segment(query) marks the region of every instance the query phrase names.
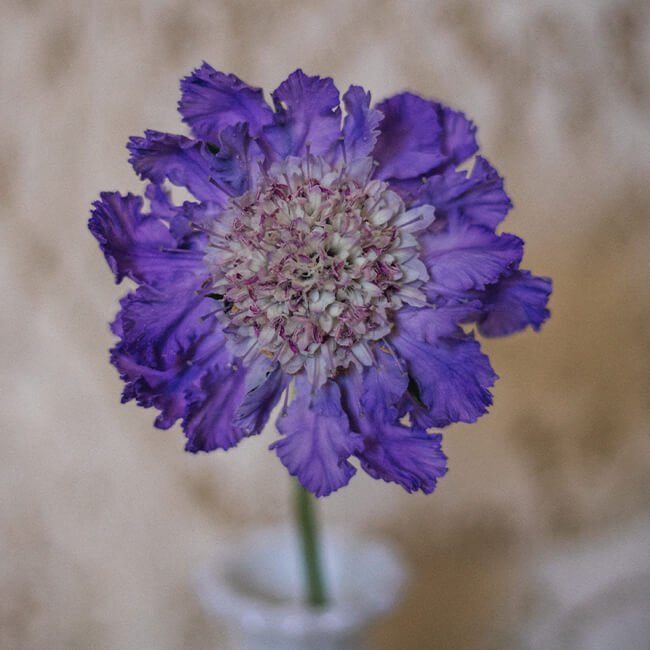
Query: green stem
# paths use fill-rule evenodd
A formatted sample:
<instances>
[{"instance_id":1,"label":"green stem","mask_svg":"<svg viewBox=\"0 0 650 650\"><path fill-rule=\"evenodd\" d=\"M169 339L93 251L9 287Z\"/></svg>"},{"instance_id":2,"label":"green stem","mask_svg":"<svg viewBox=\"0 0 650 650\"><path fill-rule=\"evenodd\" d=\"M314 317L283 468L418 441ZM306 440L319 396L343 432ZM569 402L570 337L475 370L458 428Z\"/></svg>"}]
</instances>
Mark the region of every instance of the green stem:
<instances>
[{"instance_id":1,"label":"green stem","mask_svg":"<svg viewBox=\"0 0 650 650\"><path fill-rule=\"evenodd\" d=\"M327 601L322 575L318 531L315 512L313 506L314 498L311 493L296 481L295 510L296 525L300 539L304 569L307 604L313 607L323 607Z\"/></svg>"}]
</instances>

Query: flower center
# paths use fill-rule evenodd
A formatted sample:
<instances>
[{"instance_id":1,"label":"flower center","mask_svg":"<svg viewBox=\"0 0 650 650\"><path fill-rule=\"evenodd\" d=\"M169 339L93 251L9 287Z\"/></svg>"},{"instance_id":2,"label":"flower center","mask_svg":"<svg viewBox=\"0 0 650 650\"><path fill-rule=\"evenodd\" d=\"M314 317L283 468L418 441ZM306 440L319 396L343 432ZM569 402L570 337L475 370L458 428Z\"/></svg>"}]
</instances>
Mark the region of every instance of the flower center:
<instances>
[{"instance_id":1,"label":"flower center","mask_svg":"<svg viewBox=\"0 0 650 650\"><path fill-rule=\"evenodd\" d=\"M333 167L319 158L288 159L271 167L255 189L231 201L213 227L207 261L213 281L210 290L224 297L221 317L235 354L245 357L256 351L278 361L289 374L305 369L311 382L320 385L340 367L373 364L370 343L384 338L391 330L391 314L405 302L421 305L425 297L418 288L428 275L417 257L417 241L408 232L410 223L424 218L417 209L407 214L402 200L381 181L368 180L367 172L353 174L343 166Z\"/></svg>"}]
</instances>

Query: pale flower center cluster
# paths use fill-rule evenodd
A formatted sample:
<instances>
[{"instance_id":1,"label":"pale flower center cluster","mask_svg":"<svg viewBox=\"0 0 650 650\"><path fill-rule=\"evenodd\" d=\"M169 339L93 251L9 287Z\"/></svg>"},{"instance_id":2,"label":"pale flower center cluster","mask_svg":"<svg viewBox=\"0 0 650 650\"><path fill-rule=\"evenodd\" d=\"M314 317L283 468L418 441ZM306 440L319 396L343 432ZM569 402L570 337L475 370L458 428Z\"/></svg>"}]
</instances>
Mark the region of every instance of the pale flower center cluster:
<instances>
[{"instance_id":1,"label":"pale flower center cluster","mask_svg":"<svg viewBox=\"0 0 650 650\"><path fill-rule=\"evenodd\" d=\"M211 228L210 249L207 260L213 283L208 290L224 301L220 315L234 353L246 359L261 353L278 362L289 375L304 370L313 384L321 385L340 368L373 364L372 344L383 339L392 329L392 313L406 303L419 306L426 300L420 286L429 277L419 257L417 240L411 233L427 226L433 219L433 210L428 206L407 211L400 197L379 180L368 180L370 165L352 171L341 165L334 168L318 157L292 158L273 165L254 190L232 200Z\"/></svg>"}]
</instances>

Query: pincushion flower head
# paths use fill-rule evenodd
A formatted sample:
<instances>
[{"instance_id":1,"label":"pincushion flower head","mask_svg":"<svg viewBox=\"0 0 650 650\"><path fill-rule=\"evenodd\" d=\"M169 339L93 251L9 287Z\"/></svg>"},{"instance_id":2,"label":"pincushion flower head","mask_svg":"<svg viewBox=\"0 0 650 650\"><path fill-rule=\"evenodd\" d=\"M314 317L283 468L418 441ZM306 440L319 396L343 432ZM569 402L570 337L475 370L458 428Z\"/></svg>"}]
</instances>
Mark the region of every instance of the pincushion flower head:
<instances>
[{"instance_id":1,"label":"pincushion flower head","mask_svg":"<svg viewBox=\"0 0 650 650\"><path fill-rule=\"evenodd\" d=\"M462 113L410 93L397 94L372 107L369 93L354 85L341 98L332 80L294 72L272 94L273 107L265 101L262 91L204 64L181 82L180 113L192 132L190 137L150 131L129 141L130 163L147 184L145 197L107 192L95 203L89 225L119 283L125 276L139 286L123 298L112 329L119 339L110 356L126 385L122 399L160 410L155 425L167 429L180 418L190 452L231 448L244 438L261 432L277 403L280 407L276 423L280 437L270 445L289 472L318 497L348 484L358 465L373 477L396 483L409 491L431 492L448 469L439 434L430 432L455 422L473 422L487 410L496 376L475 335L504 336L530 326L537 330L546 318L551 283L520 268L524 245L520 237L495 232L512 206L497 171L477 153L476 128ZM186 187L193 199L173 202L170 185Z\"/></svg>"}]
</instances>

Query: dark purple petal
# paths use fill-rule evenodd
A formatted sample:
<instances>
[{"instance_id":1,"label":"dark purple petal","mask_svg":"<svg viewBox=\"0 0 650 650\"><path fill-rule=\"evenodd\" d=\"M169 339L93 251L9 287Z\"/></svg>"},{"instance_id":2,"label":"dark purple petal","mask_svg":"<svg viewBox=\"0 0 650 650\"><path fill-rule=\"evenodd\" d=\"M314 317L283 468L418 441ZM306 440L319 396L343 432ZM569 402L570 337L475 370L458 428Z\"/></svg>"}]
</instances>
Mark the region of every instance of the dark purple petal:
<instances>
[{"instance_id":1,"label":"dark purple petal","mask_svg":"<svg viewBox=\"0 0 650 650\"><path fill-rule=\"evenodd\" d=\"M491 337L508 335L521 330L530 325L535 331L539 330L542 324L550 315L547 305L552 289L552 282L550 278L533 276L530 271L514 271L514 273L488 288L485 294L484 302L487 312L478 324L479 331L482 335Z\"/></svg>"},{"instance_id":2,"label":"dark purple petal","mask_svg":"<svg viewBox=\"0 0 650 650\"><path fill-rule=\"evenodd\" d=\"M402 93L386 100L376 107L386 115L380 126L380 135L372 157L379 163L376 177L389 181L392 189L399 193L409 204L417 199L423 182L432 174L438 174L466 160L478 150L475 134L476 128L463 114L440 104L409 93Z\"/></svg>"},{"instance_id":3,"label":"dark purple petal","mask_svg":"<svg viewBox=\"0 0 650 650\"><path fill-rule=\"evenodd\" d=\"M150 183L145 190L145 197L149 200L151 213L157 217L169 223L175 218L179 210L178 206L172 204L170 193L161 185Z\"/></svg>"},{"instance_id":4,"label":"dark purple petal","mask_svg":"<svg viewBox=\"0 0 650 650\"><path fill-rule=\"evenodd\" d=\"M177 274L186 272L195 273L201 268L203 253L199 251L175 250L177 245L176 241L165 224L155 216L142 213L143 198L128 194L124 196L114 192L103 192L93 206L92 215L89 221L89 229L98 241L108 263L118 283L126 276L139 283L155 284L166 281Z\"/></svg>"},{"instance_id":5,"label":"dark purple petal","mask_svg":"<svg viewBox=\"0 0 650 650\"><path fill-rule=\"evenodd\" d=\"M438 339L457 335L461 324L470 321L481 307L481 302L476 300L461 302L450 301L442 304L435 309L425 308L404 307L395 313L395 323L399 332L404 333L411 337L418 338L430 343L436 343Z\"/></svg>"},{"instance_id":6,"label":"dark purple petal","mask_svg":"<svg viewBox=\"0 0 650 650\"><path fill-rule=\"evenodd\" d=\"M430 435L420 429L411 429L397 422L397 411L393 404L405 392L408 382L408 376L391 356L390 360L381 357L379 369L369 368L362 373L354 368L337 379L341 390L344 404L353 428L363 436L363 447L354 454L360 459L362 468L373 478L397 483L410 492L421 490L428 494L434 490L438 479L446 473L446 458L440 447L441 435Z\"/></svg>"},{"instance_id":7,"label":"dark purple petal","mask_svg":"<svg viewBox=\"0 0 650 650\"><path fill-rule=\"evenodd\" d=\"M224 205L229 196L210 181L213 174L211 167L213 156L204 143L178 135L174 135L151 130L147 130L144 137L131 137L127 145L130 155L129 161L141 178L149 180L157 184L162 184L166 179L175 185L185 187L200 201L213 202Z\"/></svg>"},{"instance_id":8,"label":"dark purple petal","mask_svg":"<svg viewBox=\"0 0 650 650\"><path fill-rule=\"evenodd\" d=\"M361 436L350 431L348 419L341 406L340 390L336 383L329 381L312 394L312 385L303 377L297 377L296 382L296 397L289 407L287 414L278 418L277 428L285 436L272 444L270 448L275 450L280 459L292 475L296 476L301 484L317 496L325 496L347 484L356 471L347 459L361 446Z\"/></svg>"},{"instance_id":9,"label":"dark purple petal","mask_svg":"<svg viewBox=\"0 0 650 650\"><path fill-rule=\"evenodd\" d=\"M373 478L396 483L409 492L421 491L426 494L432 493L436 488L437 480L447 474L447 458L441 448L442 434L430 434L420 430L412 430L402 425L394 423L382 423L377 426L375 436L365 436L363 450L356 454L361 462L361 467Z\"/></svg>"},{"instance_id":10,"label":"dark purple petal","mask_svg":"<svg viewBox=\"0 0 650 650\"><path fill-rule=\"evenodd\" d=\"M245 395L235 415L235 422L239 428L248 433L257 433L261 431L267 422L272 411L289 382L290 378L277 364L273 364L262 356L249 368L246 380Z\"/></svg>"},{"instance_id":11,"label":"dark purple petal","mask_svg":"<svg viewBox=\"0 0 650 650\"><path fill-rule=\"evenodd\" d=\"M371 95L359 86L351 86L342 98L347 113L343 125L343 140L346 161L350 162L368 156L374 148L379 132L378 125L384 117L379 110L370 108Z\"/></svg>"},{"instance_id":12,"label":"dark purple petal","mask_svg":"<svg viewBox=\"0 0 650 650\"><path fill-rule=\"evenodd\" d=\"M122 380L126 383L122 397L123 403L133 400L140 406L147 408L154 407L160 411L154 423L157 428L166 429L170 427L185 414L187 403L187 392L199 383L206 370L218 357L220 350L216 350L214 342L204 338L196 342L194 349L179 356L163 370L139 364L136 356L122 350L119 344L111 352L111 361L118 369Z\"/></svg>"},{"instance_id":13,"label":"dark purple petal","mask_svg":"<svg viewBox=\"0 0 650 650\"><path fill-rule=\"evenodd\" d=\"M144 285L121 300L121 309L112 325L113 332L121 339L111 351L111 360L126 383L122 401L135 399L140 406L153 406L162 411L156 422L156 427L167 428L183 415L187 406L186 391L197 384L208 368L226 366L232 357L225 348L225 341L213 314L214 302L196 294L201 279L185 275L159 289Z\"/></svg>"},{"instance_id":14,"label":"dark purple petal","mask_svg":"<svg viewBox=\"0 0 650 650\"><path fill-rule=\"evenodd\" d=\"M381 102L376 108L384 115L381 125L380 133L373 154L374 159L379 163L375 177L383 179L406 179L420 176L438 166L446 160L446 156L442 149L443 131L440 122L436 104L410 93L401 93Z\"/></svg>"},{"instance_id":15,"label":"dark purple petal","mask_svg":"<svg viewBox=\"0 0 650 650\"><path fill-rule=\"evenodd\" d=\"M255 135L259 134L263 126L271 122L274 114L263 98L263 91L259 88L251 87L233 74L227 75L217 71L205 62L181 82L181 98L179 102L179 110L184 120L191 128L196 137L217 144L220 132L226 127L241 123L247 123L251 134Z\"/></svg>"},{"instance_id":16,"label":"dark purple petal","mask_svg":"<svg viewBox=\"0 0 650 650\"><path fill-rule=\"evenodd\" d=\"M121 309L111 327L113 332L122 339L120 344L122 349L137 355L139 362L157 368L165 368L184 350L191 346L192 342L215 330L219 332L214 319L209 317L215 308L215 301L198 294L201 278L187 275L178 277L176 282L171 282L159 287L143 286L125 296L121 301Z\"/></svg>"},{"instance_id":17,"label":"dark purple petal","mask_svg":"<svg viewBox=\"0 0 650 650\"><path fill-rule=\"evenodd\" d=\"M377 364L363 369L359 383L359 404L360 412L373 414L376 420L395 420L397 416L396 406L406 391L408 386L409 379L405 368L400 367L395 354L382 344L372 347Z\"/></svg>"},{"instance_id":18,"label":"dark purple petal","mask_svg":"<svg viewBox=\"0 0 650 650\"><path fill-rule=\"evenodd\" d=\"M161 429L169 429L184 413L187 405L185 397L185 389L189 387L196 378L198 368L191 368L191 374L182 370L177 372L172 369L162 371L140 366L130 357L121 355L116 350L111 355L111 362L119 369L120 377L125 383L121 402L125 403L133 400L140 406L144 408L153 407L160 411L154 422L154 426ZM169 389L173 385L182 386L182 390Z\"/></svg>"},{"instance_id":19,"label":"dark purple petal","mask_svg":"<svg viewBox=\"0 0 650 650\"><path fill-rule=\"evenodd\" d=\"M410 376L417 383L418 399L425 408L416 422L421 426L432 427L445 426L453 422L473 422L484 413L492 402L492 397L488 389L495 384L497 376L491 368L488 357L481 353L479 343L471 337L460 334L455 337L441 338L434 342L427 339L426 330L417 335L408 331L400 330L389 340L406 364Z\"/></svg>"},{"instance_id":20,"label":"dark purple petal","mask_svg":"<svg viewBox=\"0 0 650 650\"><path fill-rule=\"evenodd\" d=\"M170 192L161 185L149 184L145 191L145 196L149 199L152 213L169 224L169 231L176 242L179 249L198 251L202 253L206 250L207 238L206 233L193 226L200 225L207 225L207 221L217 219L222 211L221 207L214 203L201 203L185 201L181 206L174 205L171 200Z\"/></svg>"},{"instance_id":21,"label":"dark purple petal","mask_svg":"<svg viewBox=\"0 0 650 650\"><path fill-rule=\"evenodd\" d=\"M204 250L207 243L206 237L209 224L219 218L223 211L223 208L213 203L201 203L186 201L178 208L176 213L170 224L170 231L175 238L186 247L191 248L197 247Z\"/></svg>"},{"instance_id":22,"label":"dark purple petal","mask_svg":"<svg viewBox=\"0 0 650 650\"><path fill-rule=\"evenodd\" d=\"M441 140L442 148L447 160L447 164L457 165L465 161L478 150L478 145L476 141L476 126L461 112L453 110L440 104L435 104L443 131L443 135Z\"/></svg>"},{"instance_id":23,"label":"dark purple petal","mask_svg":"<svg viewBox=\"0 0 650 650\"><path fill-rule=\"evenodd\" d=\"M497 235L489 229L451 220L448 229L443 232L427 232L418 237L422 248L420 257L429 271L430 279L427 290L437 292L462 292L471 289L482 289L486 286L495 282L504 274L517 266L523 256L523 240L511 234Z\"/></svg>"},{"instance_id":24,"label":"dark purple petal","mask_svg":"<svg viewBox=\"0 0 650 650\"><path fill-rule=\"evenodd\" d=\"M257 432L245 431L234 422L235 415L245 393L246 370L240 366L234 365L230 367L213 369L204 375L199 388L195 388L188 393L188 404L183 422L183 429L187 438L185 450L193 453L211 451L218 449L226 450L234 446L243 438Z\"/></svg>"},{"instance_id":25,"label":"dark purple petal","mask_svg":"<svg viewBox=\"0 0 650 650\"><path fill-rule=\"evenodd\" d=\"M230 196L238 196L253 188L256 180L260 173L259 164L263 161L264 157L257 142L251 138L246 124L236 124L238 125L225 127L219 135L219 152L211 159L210 166L212 179Z\"/></svg>"},{"instance_id":26,"label":"dark purple petal","mask_svg":"<svg viewBox=\"0 0 650 650\"><path fill-rule=\"evenodd\" d=\"M305 75L300 68L290 75L272 94L276 110L273 125L264 128L264 137L281 160L289 155L304 156L308 150L313 155L327 156L333 154L338 144L341 116L338 91L331 79Z\"/></svg>"},{"instance_id":27,"label":"dark purple petal","mask_svg":"<svg viewBox=\"0 0 650 650\"><path fill-rule=\"evenodd\" d=\"M504 189L503 180L496 171L486 160L479 156L475 162L471 173L468 178L466 172L449 168L442 173L431 176L421 188L417 198L417 203L426 203L434 206L436 211L436 219L447 218L452 212L455 218L459 217L472 224L481 225L494 230L505 217L513 205Z\"/></svg>"}]
</instances>

